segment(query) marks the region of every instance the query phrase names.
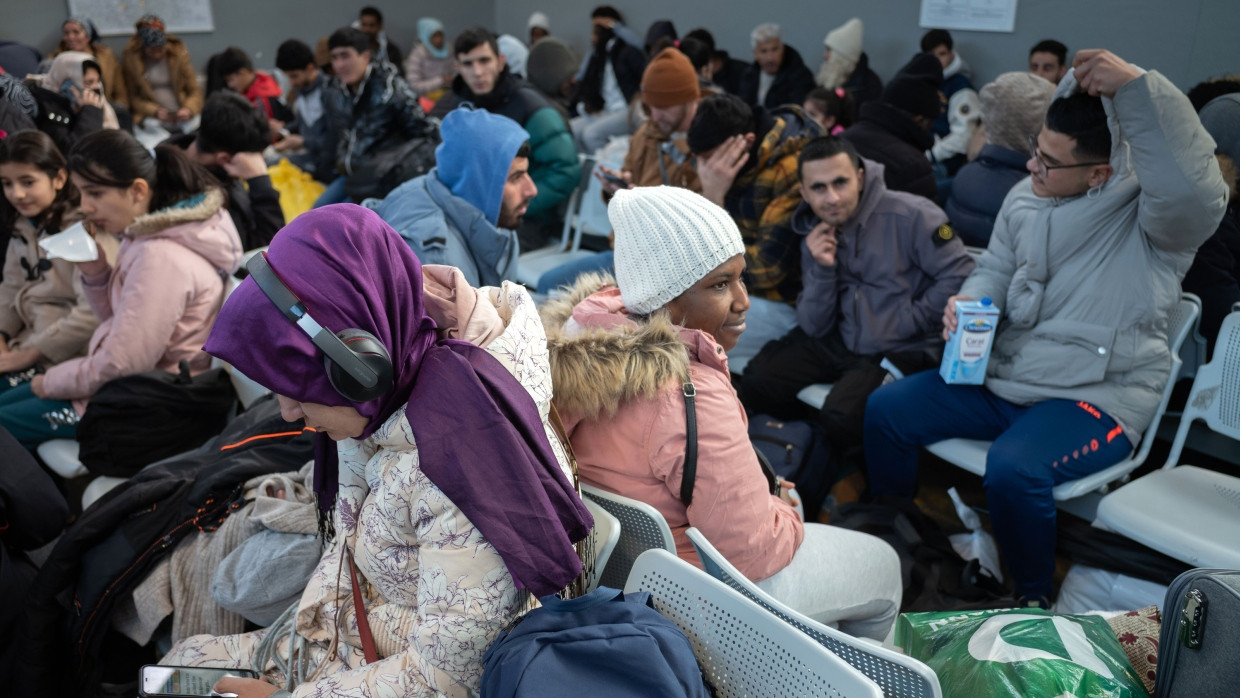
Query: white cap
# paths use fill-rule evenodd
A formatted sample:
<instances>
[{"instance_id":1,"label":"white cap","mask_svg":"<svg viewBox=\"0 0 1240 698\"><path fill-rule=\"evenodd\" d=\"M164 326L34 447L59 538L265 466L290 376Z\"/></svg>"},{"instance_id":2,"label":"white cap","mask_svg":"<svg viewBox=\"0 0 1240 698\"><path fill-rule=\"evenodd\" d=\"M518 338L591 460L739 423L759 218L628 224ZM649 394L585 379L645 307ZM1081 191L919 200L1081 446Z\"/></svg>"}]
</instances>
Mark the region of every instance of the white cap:
<instances>
[{"instance_id":1,"label":"white cap","mask_svg":"<svg viewBox=\"0 0 1240 698\"><path fill-rule=\"evenodd\" d=\"M664 306L732 257L745 252L739 228L726 211L699 194L679 187L659 186L638 188L618 191L608 206L608 216L615 232L615 270L617 282L626 308L634 313L644 315Z\"/></svg>"},{"instance_id":2,"label":"white cap","mask_svg":"<svg viewBox=\"0 0 1240 698\"><path fill-rule=\"evenodd\" d=\"M834 29L825 36L824 45L832 51L853 62L858 62L862 53L863 23L860 19L854 17L842 25Z\"/></svg>"},{"instance_id":3,"label":"white cap","mask_svg":"<svg viewBox=\"0 0 1240 698\"><path fill-rule=\"evenodd\" d=\"M545 13L536 11L531 14L527 22L527 30L538 27L550 32L551 29L549 19Z\"/></svg>"}]
</instances>

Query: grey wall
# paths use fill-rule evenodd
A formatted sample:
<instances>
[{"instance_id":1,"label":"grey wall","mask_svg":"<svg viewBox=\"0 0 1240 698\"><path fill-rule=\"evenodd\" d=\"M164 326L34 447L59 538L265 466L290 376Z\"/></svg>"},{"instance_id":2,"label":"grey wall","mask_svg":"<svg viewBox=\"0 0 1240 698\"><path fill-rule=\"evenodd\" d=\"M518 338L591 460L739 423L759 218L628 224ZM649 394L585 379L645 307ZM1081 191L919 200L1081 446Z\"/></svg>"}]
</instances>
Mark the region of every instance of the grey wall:
<instances>
[{"instance_id":1,"label":"grey wall","mask_svg":"<svg viewBox=\"0 0 1240 698\"><path fill-rule=\"evenodd\" d=\"M426 15L424 3L370 1L366 2L341 2L329 0L211 0L216 31L209 33L177 34L187 45L198 71L202 71L209 56L233 44L250 52L257 68L273 67L275 50L287 38L298 38L313 46L317 39L355 20L360 7L370 4L380 8L385 18L385 29L406 55L415 39L417 18ZM4 18L0 25L0 39L20 41L34 46L47 53L54 49L60 37L60 27L68 12L65 0L4 0ZM450 36L466 26L479 22L491 24L494 18L496 0L452 0L437 4L434 16L443 21ZM119 55L128 41L128 37L109 37L104 40Z\"/></svg>"},{"instance_id":2,"label":"grey wall","mask_svg":"<svg viewBox=\"0 0 1240 698\"><path fill-rule=\"evenodd\" d=\"M1040 39L1057 38L1071 48L1104 47L1141 66L1157 68L1184 89L1210 76L1240 71L1240 43L1235 39L1240 25L1240 0L1019 0L1014 34L953 31L957 49L972 65L979 85L1006 71L1025 69L1028 49ZM809 3L804 0L730 0L674 5L663 0L613 0L640 37L653 20L671 19L681 33L702 25L711 30L718 44L736 57L750 61L749 31L760 22L773 21L782 24L785 41L797 48L813 70L821 61L822 39L829 30L856 15L865 23L864 46L874 68L885 81L914 53L923 30L918 25L920 3L915 0L869 0L864 3ZM581 52L587 48L591 4L564 0L505 0L496 3L497 30L526 37L526 21L531 11L542 10L552 19L553 31Z\"/></svg>"},{"instance_id":3,"label":"grey wall","mask_svg":"<svg viewBox=\"0 0 1240 698\"><path fill-rule=\"evenodd\" d=\"M1240 22L1240 0L1020 0L1015 33L954 32L958 50L972 64L979 84L1005 71L1023 69L1029 46L1049 36L1066 42L1071 49L1101 45L1140 65L1157 68L1184 89L1207 77L1240 70L1240 45L1235 38ZM865 48L876 71L885 79L913 54L922 31L917 25L920 3L915 0L870 0L847 9L799 0L727 0L670 6L666 0L612 0L641 36L651 21L671 18L680 31L707 25L722 47L747 60L750 55L748 36L753 26L766 20L783 24L786 41L797 48L813 69L818 66L824 33L856 14L865 22ZM258 67L271 67L276 47L286 38L297 37L310 42L353 20L364 2L334 2L330 0L212 0L216 31L210 34L182 34L200 70L209 55L233 44L250 51ZM525 39L527 17L538 9L552 17L553 31L583 53L587 47L591 4L570 0L442 0L431 13L445 23L449 37L469 24L480 23ZM5 0L4 22L0 24L0 39L18 40L48 51L55 47L68 5L62 0ZM406 52L414 39L416 19L426 13L427 5L402 2L373 2L384 11L388 31ZM127 39L116 37L105 41L119 52Z\"/></svg>"}]
</instances>

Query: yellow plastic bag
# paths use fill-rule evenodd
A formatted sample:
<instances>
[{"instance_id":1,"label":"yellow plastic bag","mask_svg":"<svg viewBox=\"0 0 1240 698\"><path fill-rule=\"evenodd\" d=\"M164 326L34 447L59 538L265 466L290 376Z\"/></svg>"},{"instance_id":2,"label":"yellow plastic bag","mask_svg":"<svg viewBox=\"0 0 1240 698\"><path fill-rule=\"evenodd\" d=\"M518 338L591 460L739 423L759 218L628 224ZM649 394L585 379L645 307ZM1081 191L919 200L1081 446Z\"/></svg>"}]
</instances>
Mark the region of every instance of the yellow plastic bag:
<instances>
[{"instance_id":1,"label":"yellow plastic bag","mask_svg":"<svg viewBox=\"0 0 1240 698\"><path fill-rule=\"evenodd\" d=\"M290 222L299 215L311 209L314 203L327 187L315 180L307 173L296 166L286 158L282 158L277 164L269 168L269 175L273 186L280 195L280 202L286 223Z\"/></svg>"}]
</instances>

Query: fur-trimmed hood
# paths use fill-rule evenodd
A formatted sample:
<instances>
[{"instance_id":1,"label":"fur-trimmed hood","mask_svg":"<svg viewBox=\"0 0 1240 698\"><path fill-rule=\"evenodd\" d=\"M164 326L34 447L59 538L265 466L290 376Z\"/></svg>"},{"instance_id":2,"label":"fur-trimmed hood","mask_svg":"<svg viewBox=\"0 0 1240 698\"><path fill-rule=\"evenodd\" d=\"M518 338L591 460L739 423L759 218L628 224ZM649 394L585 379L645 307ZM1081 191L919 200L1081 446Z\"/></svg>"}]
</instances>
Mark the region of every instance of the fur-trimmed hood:
<instances>
[{"instance_id":1,"label":"fur-trimmed hood","mask_svg":"<svg viewBox=\"0 0 1240 698\"><path fill-rule=\"evenodd\" d=\"M681 384L688 380L690 361L702 353L697 349L703 341L714 345L713 339L699 331L676 327L665 311L657 311L647 316L633 316L626 311L613 278L602 274L586 274L564 296L545 302L540 311L548 339L555 403L560 410L579 419L588 420L613 416L623 403L636 399L651 399L670 383Z\"/></svg>"},{"instance_id":2,"label":"fur-trimmed hood","mask_svg":"<svg viewBox=\"0 0 1240 698\"><path fill-rule=\"evenodd\" d=\"M225 194L219 188L210 188L204 193L174 205L138 217L126 228L125 235L130 238L169 239L200 255L218 269L231 273L238 268L243 251L235 224L225 206Z\"/></svg>"}]
</instances>

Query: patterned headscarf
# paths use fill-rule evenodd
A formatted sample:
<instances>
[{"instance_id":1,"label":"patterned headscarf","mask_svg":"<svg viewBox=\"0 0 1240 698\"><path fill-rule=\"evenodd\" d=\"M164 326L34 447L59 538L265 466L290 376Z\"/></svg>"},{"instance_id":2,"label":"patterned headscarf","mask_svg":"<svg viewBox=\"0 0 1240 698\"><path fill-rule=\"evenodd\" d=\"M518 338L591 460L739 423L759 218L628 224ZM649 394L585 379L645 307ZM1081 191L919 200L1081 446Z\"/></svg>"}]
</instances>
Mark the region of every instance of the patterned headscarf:
<instances>
[{"instance_id":1,"label":"patterned headscarf","mask_svg":"<svg viewBox=\"0 0 1240 698\"><path fill-rule=\"evenodd\" d=\"M0 73L0 100L9 102L18 107L33 120L38 117L38 107L34 98L22 81L7 73Z\"/></svg>"},{"instance_id":2,"label":"patterned headscarf","mask_svg":"<svg viewBox=\"0 0 1240 698\"><path fill-rule=\"evenodd\" d=\"M81 27L84 32L89 36L89 41L92 43L100 41L100 36L92 20L84 16L78 15L74 15L69 17L62 23L62 27L67 24L74 23Z\"/></svg>"},{"instance_id":3,"label":"patterned headscarf","mask_svg":"<svg viewBox=\"0 0 1240 698\"><path fill-rule=\"evenodd\" d=\"M152 14L148 14L141 17L136 24L136 30L144 47L154 47L165 46L167 42L166 25L160 17Z\"/></svg>"}]
</instances>

